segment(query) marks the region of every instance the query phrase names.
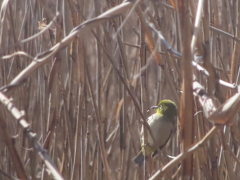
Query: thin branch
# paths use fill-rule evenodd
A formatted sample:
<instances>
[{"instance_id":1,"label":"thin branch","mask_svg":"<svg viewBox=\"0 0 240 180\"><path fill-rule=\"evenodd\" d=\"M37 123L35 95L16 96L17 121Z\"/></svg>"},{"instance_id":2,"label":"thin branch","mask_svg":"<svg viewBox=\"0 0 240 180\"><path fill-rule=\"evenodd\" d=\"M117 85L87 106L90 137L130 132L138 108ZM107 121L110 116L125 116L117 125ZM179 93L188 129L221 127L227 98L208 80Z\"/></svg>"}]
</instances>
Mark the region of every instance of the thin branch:
<instances>
[{"instance_id":1,"label":"thin branch","mask_svg":"<svg viewBox=\"0 0 240 180\"><path fill-rule=\"evenodd\" d=\"M12 102L12 100L8 99L4 94L0 92L0 101L7 109L18 122L19 124L23 129L27 136L29 140L32 144L34 149L38 152L40 157L48 168L54 177L55 178L59 180L63 180L63 178L58 171L52 161L48 154L48 152L38 143L36 133L35 133L31 130L30 126L26 120L24 118L24 113L23 111L19 111L16 107Z\"/></svg>"}]
</instances>

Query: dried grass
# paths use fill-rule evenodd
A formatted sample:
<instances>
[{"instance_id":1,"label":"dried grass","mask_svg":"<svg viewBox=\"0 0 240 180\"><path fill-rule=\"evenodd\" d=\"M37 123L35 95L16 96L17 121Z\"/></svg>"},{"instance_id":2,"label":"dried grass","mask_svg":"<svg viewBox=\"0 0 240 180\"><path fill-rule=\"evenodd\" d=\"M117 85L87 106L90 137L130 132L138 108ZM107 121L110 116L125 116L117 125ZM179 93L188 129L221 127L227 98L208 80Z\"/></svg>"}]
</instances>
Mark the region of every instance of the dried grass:
<instances>
[{"instance_id":1,"label":"dried grass","mask_svg":"<svg viewBox=\"0 0 240 180\"><path fill-rule=\"evenodd\" d=\"M0 179L53 179L149 179L181 179L240 179L239 164L240 141L239 122L239 115L233 116L238 110L239 99L237 95L233 102L227 101L225 108L220 106L238 91L240 62L239 57L239 1L227 1L223 0L211 1L194 1L125 1L86 1L82 0L52 1L1 0L0 17L0 60L1 70L0 83L1 87L0 98L1 103L0 122L0 152L1 156L0 167ZM158 156L151 161L144 167L138 168L131 160L140 149L139 132L142 124L146 124L146 118L154 112L146 112L150 107L165 98L175 101L179 108L179 121L177 129L171 140ZM199 58L201 63L192 62L193 56ZM216 124L209 121L213 112ZM166 155L174 156L173 160Z\"/></svg>"}]
</instances>

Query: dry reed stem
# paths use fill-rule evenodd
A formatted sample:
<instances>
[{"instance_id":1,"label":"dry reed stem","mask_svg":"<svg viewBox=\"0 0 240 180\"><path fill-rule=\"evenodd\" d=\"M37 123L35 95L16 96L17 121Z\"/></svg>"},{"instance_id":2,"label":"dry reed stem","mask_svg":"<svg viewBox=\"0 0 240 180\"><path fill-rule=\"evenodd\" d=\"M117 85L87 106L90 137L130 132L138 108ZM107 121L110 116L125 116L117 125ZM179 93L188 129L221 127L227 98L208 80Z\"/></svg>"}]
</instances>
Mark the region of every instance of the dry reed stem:
<instances>
[{"instance_id":1,"label":"dry reed stem","mask_svg":"<svg viewBox=\"0 0 240 180\"><path fill-rule=\"evenodd\" d=\"M194 35L195 40L188 43L185 50L191 52L192 56L189 60L193 73L187 72L189 78L194 74L194 83L198 82L202 89L206 89L201 97L193 99L191 111L194 115L191 119L194 125L192 129L195 146L181 154L182 143L179 123L176 132L159 156L150 163L150 171L143 172L143 168L138 168L131 160L141 148L139 133L142 125L141 118L146 125L145 118L151 115L153 111L146 112L150 106L155 105L162 99L171 99L182 109L180 101L182 94L181 83L187 80L181 73L185 67L181 66L183 57L182 35L187 32L181 30L179 20L176 1L126 1L122 2L114 0L101 2L97 0L89 1L80 0L76 1L51 0L45 1L0 1L1 6L0 15L0 75L1 90L11 97L15 106L25 111L25 117L27 124L36 133L35 138L36 142L46 150L62 176L66 179L147 179L152 176L151 172L159 172L163 179L182 179L183 166L178 166L183 158L193 156L193 168L192 179L239 179L240 175L239 166L240 145L239 114L232 120L233 126L225 126L224 128L212 127L212 123L206 119L213 111L222 117L224 113L220 106L239 90L238 44L240 41L238 36L239 6L239 1L206 1L200 6L203 1L189 0L189 5L185 10L190 13L190 18L183 23L196 24L195 30L190 31L189 36ZM38 151L30 149L32 147L22 127L14 121L9 112L3 110L1 115L6 123L6 127L1 126L10 137L14 136L14 147L20 159L27 177L34 179L53 179L51 174L44 162L37 155ZM0 179L14 178L21 169L13 159L3 138L0 137L0 146L1 162ZM230 107L227 117L233 118L231 114L238 112L238 108ZM165 69L158 66L157 58ZM167 155L176 157L171 160Z\"/></svg>"},{"instance_id":2,"label":"dry reed stem","mask_svg":"<svg viewBox=\"0 0 240 180\"><path fill-rule=\"evenodd\" d=\"M192 52L190 51L191 47L191 34L192 28L190 22L189 1L179 1L177 6L178 12L179 21L181 30L181 37L182 53L183 55L181 64L182 68L182 76L183 80L182 85L182 89L183 93L181 97L180 120L181 125L182 145L183 145L182 150L183 152L187 150L193 143L193 133L194 135L193 128L194 124L193 119L193 94L192 83L193 79L192 72ZM188 156L182 163L182 175L183 179L191 179L193 171L193 156Z\"/></svg>"},{"instance_id":3,"label":"dry reed stem","mask_svg":"<svg viewBox=\"0 0 240 180\"><path fill-rule=\"evenodd\" d=\"M7 109L18 122L21 127L22 127L24 132L25 132L29 139L32 144L33 148L39 153L39 155L51 172L52 174L55 178L60 180L63 179L53 164L47 152L41 146L37 141L36 139L36 135L30 128L30 126L24 118L24 111L19 111L12 102L12 100L8 99L4 94L0 93L0 100L3 105L6 106ZM21 178L26 178L26 175L22 173L24 172L24 171L19 174ZM9 142L9 137L6 143L10 145ZM11 146L10 151L13 151L13 147L12 148ZM21 170L20 166L17 170L17 171ZM20 164L16 162L15 165L19 165ZM15 157L15 161L16 160L19 158ZM4 128L3 125L2 128Z\"/></svg>"}]
</instances>

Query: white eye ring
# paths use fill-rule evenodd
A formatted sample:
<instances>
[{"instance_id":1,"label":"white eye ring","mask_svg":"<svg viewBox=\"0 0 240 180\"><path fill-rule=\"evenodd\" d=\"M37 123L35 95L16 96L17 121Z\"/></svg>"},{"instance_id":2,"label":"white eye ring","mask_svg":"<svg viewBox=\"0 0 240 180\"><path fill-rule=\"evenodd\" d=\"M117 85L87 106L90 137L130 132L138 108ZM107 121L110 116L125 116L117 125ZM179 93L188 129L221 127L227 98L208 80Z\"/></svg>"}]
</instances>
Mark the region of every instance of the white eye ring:
<instances>
[{"instance_id":1,"label":"white eye ring","mask_svg":"<svg viewBox=\"0 0 240 180\"><path fill-rule=\"evenodd\" d=\"M162 109L162 105L160 105L159 108Z\"/></svg>"}]
</instances>

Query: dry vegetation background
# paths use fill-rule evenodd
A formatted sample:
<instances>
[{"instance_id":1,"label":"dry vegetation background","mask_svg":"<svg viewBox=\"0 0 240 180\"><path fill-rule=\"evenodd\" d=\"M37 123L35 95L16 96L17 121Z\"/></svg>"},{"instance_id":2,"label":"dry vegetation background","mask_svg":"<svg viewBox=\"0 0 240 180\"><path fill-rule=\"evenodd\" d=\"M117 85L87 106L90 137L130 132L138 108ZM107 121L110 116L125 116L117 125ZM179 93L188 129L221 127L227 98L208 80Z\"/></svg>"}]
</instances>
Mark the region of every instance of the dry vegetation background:
<instances>
[{"instance_id":1,"label":"dry vegetation background","mask_svg":"<svg viewBox=\"0 0 240 180\"><path fill-rule=\"evenodd\" d=\"M132 1L122 3L120 0L47 0L43 1L29 0L0 0L1 7L0 18L0 63L1 67L0 84L1 88L0 99L1 103L0 120L0 179L63 179L130 179L171 179L240 179L240 162L239 158L240 146L239 117L232 117L237 111L239 96L231 102L226 113L221 114L225 109L217 109L216 121L226 126L215 126L206 119L218 107L237 92L236 86L239 76L239 58L240 26L239 19L240 5L238 0L205 0L201 10L201 0L177 1L169 1L165 0L136 2ZM150 107L165 98L175 101L179 108L179 123L175 134L160 155L144 167L138 168L131 160L140 149L139 133L141 126L141 119L150 116L154 111L147 112ZM193 35L199 29L199 33L195 46L190 46ZM197 57L199 65L192 66L193 53ZM200 14L197 27L193 28L199 7ZM157 31L161 32L166 41L161 41ZM196 144L188 153L179 154ZM193 97L192 86L197 96ZM192 74L196 83L192 85ZM234 126L228 126L230 120ZM172 159L166 156L178 156ZM172 47L167 48L166 42ZM116 6L112 11L107 11Z\"/></svg>"}]
</instances>

